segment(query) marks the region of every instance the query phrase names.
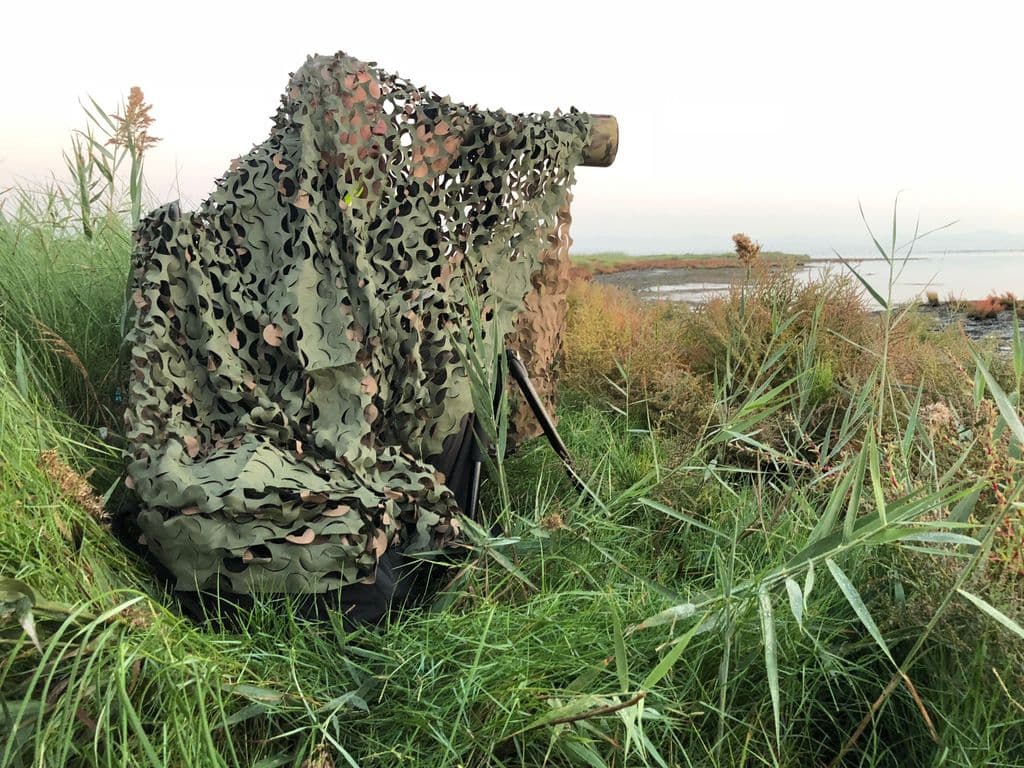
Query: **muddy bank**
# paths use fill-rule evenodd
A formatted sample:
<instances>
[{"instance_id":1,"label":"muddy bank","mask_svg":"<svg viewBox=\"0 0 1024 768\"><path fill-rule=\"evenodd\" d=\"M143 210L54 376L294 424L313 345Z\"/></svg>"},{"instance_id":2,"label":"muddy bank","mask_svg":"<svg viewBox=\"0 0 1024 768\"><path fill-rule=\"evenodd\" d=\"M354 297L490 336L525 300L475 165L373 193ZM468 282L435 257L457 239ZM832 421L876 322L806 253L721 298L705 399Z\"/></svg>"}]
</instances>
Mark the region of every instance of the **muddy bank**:
<instances>
[{"instance_id":1,"label":"muddy bank","mask_svg":"<svg viewBox=\"0 0 1024 768\"><path fill-rule=\"evenodd\" d=\"M995 339L1001 352L1008 352L1012 350L1014 331L1014 315L1012 310L1002 310L996 317L983 319L971 318L963 311L946 304L935 306L924 304L917 306L918 313L931 319L934 330L942 330L950 325L959 323L968 337L974 339L990 338Z\"/></svg>"},{"instance_id":2,"label":"muddy bank","mask_svg":"<svg viewBox=\"0 0 1024 768\"><path fill-rule=\"evenodd\" d=\"M636 257L615 253L573 255L571 271L574 278L583 279L605 275L640 272L667 272L691 270L700 270L706 272L720 270L732 270L742 275L743 269L738 266L736 253L696 254L672 254ZM758 263L771 267L797 267L814 262L807 254L796 254L777 251L760 252Z\"/></svg>"},{"instance_id":3,"label":"muddy bank","mask_svg":"<svg viewBox=\"0 0 1024 768\"><path fill-rule=\"evenodd\" d=\"M734 258L730 260L706 261L698 265L688 265L684 267L635 269L603 273L594 273L592 279L597 283L612 285L637 292L642 297L648 299L665 299L693 304L705 300L708 295L724 291L732 284L743 281L746 276L745 268L737 264Z\"/></svg>"}]
</instances>

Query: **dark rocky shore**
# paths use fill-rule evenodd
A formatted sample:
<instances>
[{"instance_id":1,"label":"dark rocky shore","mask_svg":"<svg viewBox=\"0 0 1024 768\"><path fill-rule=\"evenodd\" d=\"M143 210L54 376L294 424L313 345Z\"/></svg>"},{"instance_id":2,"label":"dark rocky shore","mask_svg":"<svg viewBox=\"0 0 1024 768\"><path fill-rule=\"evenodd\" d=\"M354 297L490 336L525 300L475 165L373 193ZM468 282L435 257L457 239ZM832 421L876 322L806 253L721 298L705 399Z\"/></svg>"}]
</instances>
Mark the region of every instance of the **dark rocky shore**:
<instances>
[{"instance_id":1,"label":"dark rocky shore","mask_svg":"<svg viewBox=\"0 0 1024 768\"><path fill-rule=\"evenodd\" d=\"M972 318L963 310L947 304L936 306L922 304L918 306L918 313L933 320L935 330L941 330L952 324L959 323L968 337L972 339L992 338L997 341L999 351L1008 353L1012 349L1014 332L1014 322L1013 311L1008 309L1001 311L995 317L983 319Z\"/></svg>"}]
</instances>

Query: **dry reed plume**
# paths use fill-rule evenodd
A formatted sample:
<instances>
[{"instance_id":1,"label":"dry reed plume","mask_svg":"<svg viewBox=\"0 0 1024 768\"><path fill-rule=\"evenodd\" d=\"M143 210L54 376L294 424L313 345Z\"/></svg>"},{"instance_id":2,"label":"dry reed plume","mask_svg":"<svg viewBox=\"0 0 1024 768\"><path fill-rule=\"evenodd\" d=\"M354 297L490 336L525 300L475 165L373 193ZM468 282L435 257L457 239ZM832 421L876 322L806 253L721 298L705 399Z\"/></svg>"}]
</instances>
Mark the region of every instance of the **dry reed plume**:
<instances>
[{"instance_id":1,"label":"dry reed plume","mask_svg":"<svg viewBox=\"0 0 1024 768\"><path fill-rule=\"evenodd\" d=\"M749 236L743 233L736 233L732 238L735 245L735 251L740 262L749 268L757 262L761 249L761 244L752 240Z\"/></svg>"},{"instance_id":2,"label":"dry reed plume","mask_svg":"<svg viewBox=\"0 0 1024 768\"><path fill-rule=\"evenodd\" d=\"M138 86L131 86L129 98L124 108L124 115L113 114L109 116L117 123L115 134L107 141L108 145L133 149L140 155L160 141L160 137L150 136L148 131L155 119L149 114L153 105L145 103L143 90Z\"/></svg>"},{"instance_id":3,"label":"dry reed plume","mask_svg":"<svg viewBox=\"0 0 1024 768\"><path fill-rule=\"evenodd\" d=\"M65 498L79 506L98 522L105 526L109 524L109 518L102 502L86 479L63 461L53 449L41 452L37 464L39 468L59 489L61 493Z\"/></svg>"}]
</instances>

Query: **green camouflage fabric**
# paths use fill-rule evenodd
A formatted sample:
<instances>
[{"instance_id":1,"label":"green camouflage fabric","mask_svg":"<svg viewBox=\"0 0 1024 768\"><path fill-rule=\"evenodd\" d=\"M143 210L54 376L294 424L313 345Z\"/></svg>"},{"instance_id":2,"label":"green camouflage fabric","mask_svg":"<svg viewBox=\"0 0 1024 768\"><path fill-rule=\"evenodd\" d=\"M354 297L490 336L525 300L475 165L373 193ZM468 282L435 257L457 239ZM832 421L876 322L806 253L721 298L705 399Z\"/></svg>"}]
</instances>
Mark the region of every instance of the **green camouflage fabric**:
<instances>
[{"instance_id":1,"label":"green camouflage fabric","mask_svg":"<svg viewBox=\"0 0 1024 768\"><path fill-rule=\"evenodd\" d=\"M317 593L374 580L377 561L390 547L412 552L445 548L460 537L459 514L452 492L430 462L474 409L463 354L470 340L469 301L475 295L492 333L523 335L530 322L516 324L529 295L545 306L555 301L536 275L567 250L568 194L589 131L590 117L579 112L514 115L456 103L341 53L311 57L291 78L268 139L237 160L196 212L182 212L176 203L155 210L137 228L130 287L133 316L126 338L131 373L125 417L129 443L127 477L142 503L138 521L147 548L171 571L180 590ZM550 308L537 325L551 335Z\"/></svg>"}]
</instances>

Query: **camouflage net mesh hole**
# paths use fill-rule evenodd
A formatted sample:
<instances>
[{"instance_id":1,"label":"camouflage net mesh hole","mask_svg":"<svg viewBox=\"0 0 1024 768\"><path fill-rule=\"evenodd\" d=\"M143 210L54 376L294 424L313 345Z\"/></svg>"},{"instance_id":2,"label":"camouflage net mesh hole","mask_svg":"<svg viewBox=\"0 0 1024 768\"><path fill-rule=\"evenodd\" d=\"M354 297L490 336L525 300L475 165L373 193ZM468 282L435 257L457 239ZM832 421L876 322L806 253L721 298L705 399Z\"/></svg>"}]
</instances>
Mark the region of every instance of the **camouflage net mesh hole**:
<instances>
[{"instance_id":1,"label":"camouflage net mesh hole","mask_svg":"<svg viewBox=\"0 0 1024 768\"><path fill-rule=\"evenodd\" d=\"M467 296L477 295L492 328L518 343L543 392L551 395L564 306L569 192L591 121L583 113L515 115L458 104L345 55L311 58L291 78L268 139L234 162L208 200L188 214L172 203L153 212L137 229L130 288L134 316L126 338L131 374L127 406L128 482L142 502L138 521L149 550L173 573L179 589L311 593L374 580L378 559L391 547L413 552L446 547L459 537L458 504L432 462L473 409L463 354L469 339Z\"/></svg>"}]
</instances>

